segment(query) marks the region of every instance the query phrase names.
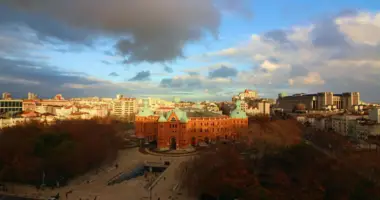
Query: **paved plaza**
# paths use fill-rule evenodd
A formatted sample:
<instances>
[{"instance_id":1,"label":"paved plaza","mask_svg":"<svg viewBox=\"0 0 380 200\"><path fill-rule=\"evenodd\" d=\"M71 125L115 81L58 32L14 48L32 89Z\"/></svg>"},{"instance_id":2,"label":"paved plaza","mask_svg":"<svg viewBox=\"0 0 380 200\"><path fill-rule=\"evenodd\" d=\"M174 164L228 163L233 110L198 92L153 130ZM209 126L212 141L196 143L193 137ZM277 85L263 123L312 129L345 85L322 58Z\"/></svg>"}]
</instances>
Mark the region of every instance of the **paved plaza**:
<instances>
[{"instance_id":1,"label":"paved plaza","mask_svg":"<svg viewBox=\"0 0 380 200\"><path fill-rule=\"evenodd\" d=\"M47 198L55 195L59 192L61 199L86 200L104 200L113 200L124 199L133 200L150 199L151 194L153 200L160 198L160 200L174 199L181 200L188 200L189 198L182 195L178 195L179 191L172 191L179 184L176 175L176 171L181 163L190 157L163 157L140 153L137 148L121 150L115 163L117 163L118 167L111 166L104 169L93 171L74 180L67 186L55 189L46 189L43 191L37 191L35 187L19 185L13 185L9 186L14 194L32 197L43 197ZM145 161L153 162L170 161L170 165L157 179L151 192L145 187L148 183L145 177L141 176L121 183L110 186L106 186L109 180L122 172L129 172L133 169L140 163Z\"/></svg>"}]
</instances>

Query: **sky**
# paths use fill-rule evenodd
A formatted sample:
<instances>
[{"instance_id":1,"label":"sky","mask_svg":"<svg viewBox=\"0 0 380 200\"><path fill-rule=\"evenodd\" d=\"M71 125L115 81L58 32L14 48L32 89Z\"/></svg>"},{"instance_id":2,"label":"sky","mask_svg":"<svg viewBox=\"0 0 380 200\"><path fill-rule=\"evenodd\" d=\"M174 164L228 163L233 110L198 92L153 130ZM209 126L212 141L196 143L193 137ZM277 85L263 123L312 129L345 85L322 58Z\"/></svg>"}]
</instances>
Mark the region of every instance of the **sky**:
<instances>
[{"instance_id":1,"label":"sky","mask_svg":"<svg viewBox=\"0 0 380 200\"><path fill-rule=\"evenodd\" d=\"M129 97L156 97L167 99L177 96L184 100L230 100L232 96L246 89L257 90L262 97L275 98L278 93L310 93L326 91L337 93L359 91L364 102L380 102L380 0L324 0L314 1L294 0L161 0L154 1L148 0L0 0L0 92L10 92L15 97L26 97L27 92L35 92L41 97L51 97L60 92L65 97L86 97L90 96L113 97L119 94Z\"/></svg>"}]
</instances>

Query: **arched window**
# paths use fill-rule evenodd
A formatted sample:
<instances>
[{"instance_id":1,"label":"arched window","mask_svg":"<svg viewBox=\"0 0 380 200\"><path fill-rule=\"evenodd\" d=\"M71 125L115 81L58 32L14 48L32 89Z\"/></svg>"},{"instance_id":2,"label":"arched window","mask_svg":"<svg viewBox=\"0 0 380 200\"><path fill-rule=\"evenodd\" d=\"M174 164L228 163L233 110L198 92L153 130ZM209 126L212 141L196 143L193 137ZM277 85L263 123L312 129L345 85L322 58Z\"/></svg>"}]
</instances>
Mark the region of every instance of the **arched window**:
<instances>
[{"instance_id":1,"label":"arched window","mask_svg":"<svg viewBox=\"0 0 380 200\"><path fill-rule=\"evenodd\" d=\"M175 117L174 117L170 120L172 121L176 121Z\"/></svg>"}]
</instances>

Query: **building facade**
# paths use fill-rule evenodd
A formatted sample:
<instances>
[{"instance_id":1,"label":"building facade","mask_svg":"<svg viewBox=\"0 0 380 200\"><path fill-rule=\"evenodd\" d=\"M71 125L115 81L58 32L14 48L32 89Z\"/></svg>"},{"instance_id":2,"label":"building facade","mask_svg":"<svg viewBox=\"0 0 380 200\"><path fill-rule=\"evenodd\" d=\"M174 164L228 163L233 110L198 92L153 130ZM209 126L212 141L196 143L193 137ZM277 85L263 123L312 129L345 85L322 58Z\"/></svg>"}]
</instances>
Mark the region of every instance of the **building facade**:
<instances>
[{"instance_id":1,"label":"building facade","mask_svg":"<svg viewBox=\"0 0 380 200\"><path fill-rule=\"evenodd\" d=\"M135 121L135 126L136 136L139 138L149 142L157 141L157 147L159 150L180 149L185 149L203 142L207 143L222 139L231 139L236 137L241 129L244 129L248 127L248 118L245 112L241 108L241 102L236 100L236 108L231 112L230 116L208 117L187 117L187 113L177 107L171 111L170 111L165 114L155 115L148 106L148 102L144 100L144 106L137 115Z\"/></svg>"},{"instance_id":2,"label":"building facade","mask_svg":"<svg viewBox=\"0 0 380 200\"><path fill-rule=\"evenodd\" d=\"M114 116L122 118L127 118L125 119L133 120L134 117L137 112L137 103L136 98L121 98L114 100L112 103L112 110L111 114Z\"/></svg>"},{"instance_id":3,"label":"building facade","mask_svg":"<svg viewBox=\"0 0 380 200\"><path fill-rule=\"evenodd\" d=\"M249 99L255 99L259 98L258 93L258 92L253 90L245 89L244 92L239 93L239 94L232 97L232 101L240 100Z\"/></svg>"},{"instance_id":4,"label":"building facade","mask_svg":"<svg viewBox=\"0 0 380 200\"><path fill-rule=\"evenodd\" d=\"M21 112L22 110L22 100L2 100L4 99L0 100L0 114L6 113L9 112Z\"/></svg>"},{"instance_id":5,"label":"building facade","mask_svg":"<svg viewBox=\"0 0 380 200\"><path fill-rule=\"evenodd\" d=\"M369 119L376 122L376 123L380 123L380 108L371 108L373 109L369 110L368 115L369 115Z\"/></svg>"},{"instance_id":6,"label":"building facade","mask_svg":"<svg viewBox=\"0 0 380 200\"><path fill-rule=\"evenodd\" d=\"M331 92L321 92L316 94L305 94L303 93L290 96L283 96L282 94L278 96L277 103L277 107L281 108L287 112L291 112L297 104L304 104L306 109L307 110L331 110L335 109L344 110L353 110L355 105L360 105L360 92L350 92L339 94L335 94Z\"/></svg>"}]
</instances>

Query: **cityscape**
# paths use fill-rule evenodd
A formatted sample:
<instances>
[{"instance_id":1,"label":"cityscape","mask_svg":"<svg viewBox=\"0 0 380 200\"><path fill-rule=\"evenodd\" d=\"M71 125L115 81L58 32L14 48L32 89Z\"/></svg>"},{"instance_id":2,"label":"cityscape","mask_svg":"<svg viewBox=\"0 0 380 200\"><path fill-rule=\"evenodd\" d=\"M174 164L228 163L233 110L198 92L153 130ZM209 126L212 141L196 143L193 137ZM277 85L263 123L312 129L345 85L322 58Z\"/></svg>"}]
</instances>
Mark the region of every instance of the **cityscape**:
<instances>
[{"instance_id":1,"label":"cityscape","mask_svg":"<svg viewBox=\"0 0 380 200\"><path fill-rule=\"evenodd\" d=\"M380 200L380 25L380 1L362 0L304 2L300 1L202 0L107 0L2 0L0 7L0 200L259 200Z\"/></svg>"}]
</instances>

